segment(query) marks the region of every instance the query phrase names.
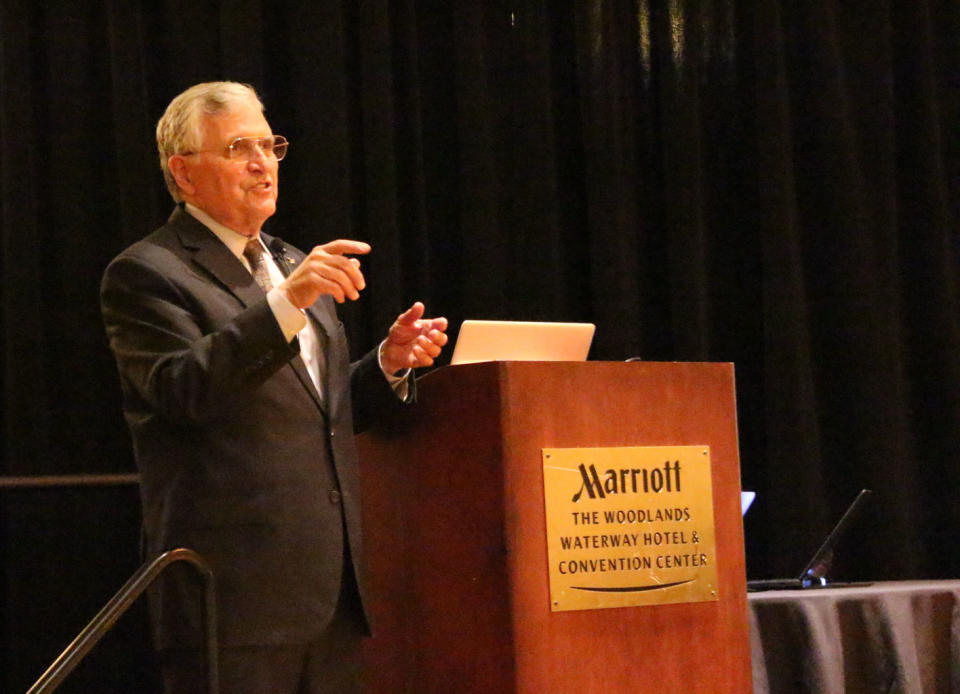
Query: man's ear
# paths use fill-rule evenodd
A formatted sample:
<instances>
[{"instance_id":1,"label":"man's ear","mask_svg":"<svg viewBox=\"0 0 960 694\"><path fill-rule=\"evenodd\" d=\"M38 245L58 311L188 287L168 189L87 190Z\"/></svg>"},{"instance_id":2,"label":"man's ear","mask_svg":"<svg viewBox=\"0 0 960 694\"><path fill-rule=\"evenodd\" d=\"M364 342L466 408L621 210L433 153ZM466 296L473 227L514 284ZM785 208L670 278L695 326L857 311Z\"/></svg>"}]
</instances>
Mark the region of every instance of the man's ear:
<instances>
[{"instance_id":1,"label":"man's ear","mask_svg":"<svg viewBox=\"0 0 960 694\"><path fill-rule=\"evenodd\" d=\"M172 176L183 193L189 195L193 195L196 189L191 180L190 171L190 167L185 157L181 155L173 155L168 160L168 167Z\"/></svg>"}]
</instances>

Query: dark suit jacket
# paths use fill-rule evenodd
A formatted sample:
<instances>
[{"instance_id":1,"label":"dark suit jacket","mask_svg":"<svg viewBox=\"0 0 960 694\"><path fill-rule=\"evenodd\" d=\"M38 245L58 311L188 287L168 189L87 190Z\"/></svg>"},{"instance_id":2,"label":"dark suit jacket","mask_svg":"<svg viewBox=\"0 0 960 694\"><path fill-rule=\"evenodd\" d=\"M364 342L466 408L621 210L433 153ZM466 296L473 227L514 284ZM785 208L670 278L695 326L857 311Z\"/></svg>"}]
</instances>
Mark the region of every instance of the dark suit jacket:
<instances>
[{"instance_id":1,"label":"dark suit jacket","mask_svg":"<svg viewBox=\"0 0 960 694\"><path fill-rule=\"evenodd\" d=\"M107 267L101 287L102 313L122 382L124 414L130 428L140 475L146 547L151 556L180 545L197 551L211 563L219 591L220 637L222 645L295 644L313 639L330 619L338 599L346 538L362 596L365 590L362 565L358 470L353 430L381 408L396 407L399 402L380 372L374 351L350 365L344 329L326 295L307 311L318 327L326 358L325 402L322 406L300 357L298 342L287 344L262 292L250 274L213 233L178 206L164 226L123 252ZM201 644L201 601L196 579L182 566L171 571L150 595L158 647ZM303 258L299 250L287 249L294 264Z\"/></svg>"}]
</instances>

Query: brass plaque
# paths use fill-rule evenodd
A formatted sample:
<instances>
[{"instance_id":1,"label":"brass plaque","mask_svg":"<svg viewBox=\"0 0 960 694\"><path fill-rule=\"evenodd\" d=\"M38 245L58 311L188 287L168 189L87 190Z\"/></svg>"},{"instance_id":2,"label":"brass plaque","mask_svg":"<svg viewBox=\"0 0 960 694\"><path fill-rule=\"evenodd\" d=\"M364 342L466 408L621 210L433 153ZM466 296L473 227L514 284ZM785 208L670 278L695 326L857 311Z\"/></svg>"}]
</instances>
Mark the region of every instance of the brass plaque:
<instances>
[{"instance_id":1,"label":"brass plaque","mask_svg":"<svg viewBox=\"0 0 960 694\"><path fill-rule=\"evenodd\" d=\"M659 446L651 447L561 448L542 449L551 605L552 611L562 611L718 600L718 592L710 456L709 446Z\"/></svg>"}]
</instances>

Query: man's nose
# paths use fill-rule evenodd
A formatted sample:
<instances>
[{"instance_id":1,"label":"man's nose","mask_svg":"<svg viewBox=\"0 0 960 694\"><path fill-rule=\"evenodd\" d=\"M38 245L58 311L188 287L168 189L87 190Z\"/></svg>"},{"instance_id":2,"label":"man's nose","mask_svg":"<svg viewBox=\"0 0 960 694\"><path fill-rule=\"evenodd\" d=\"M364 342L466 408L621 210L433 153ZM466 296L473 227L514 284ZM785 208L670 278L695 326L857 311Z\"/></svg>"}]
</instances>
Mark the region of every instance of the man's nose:
<instances>
[{"instance_id":1,"label":"man's nose","mask_svg":"<svg viewBox=\"0 0 960 694\"><path fill-rule=\"evenodd\" d=\"M261 148L258 145L249 156L247 164L249 169L258 171L266 169L266 166L268 157L266 152Z\"/></svg>"}]
</instances>

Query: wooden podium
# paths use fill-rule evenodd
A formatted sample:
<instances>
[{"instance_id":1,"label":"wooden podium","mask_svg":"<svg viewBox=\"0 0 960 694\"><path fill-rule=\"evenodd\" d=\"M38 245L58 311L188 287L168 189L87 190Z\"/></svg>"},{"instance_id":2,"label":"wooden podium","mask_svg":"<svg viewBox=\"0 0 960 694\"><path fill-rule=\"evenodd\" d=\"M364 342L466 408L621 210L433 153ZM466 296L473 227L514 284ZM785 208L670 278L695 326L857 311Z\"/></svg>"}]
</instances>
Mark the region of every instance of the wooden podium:
<instances>
[{"instance_id":1,"label":"wooden podium","mask_svg":"<svg viewBox=\"0 0 960 694\"><path fill-rule=\"evenodd\" d=\"M440 368L419 381L418 403L359 439L364 480L365 554L373 596L374 637L366 643L368 691L374 694L624 693L745 694L751 691L748 629L733 365L705 363L499 362ZM719 597L713 601L559 612L551 612L541 456L542 448L706 445L710 446Z\"/></svg>"}]
</instances>

